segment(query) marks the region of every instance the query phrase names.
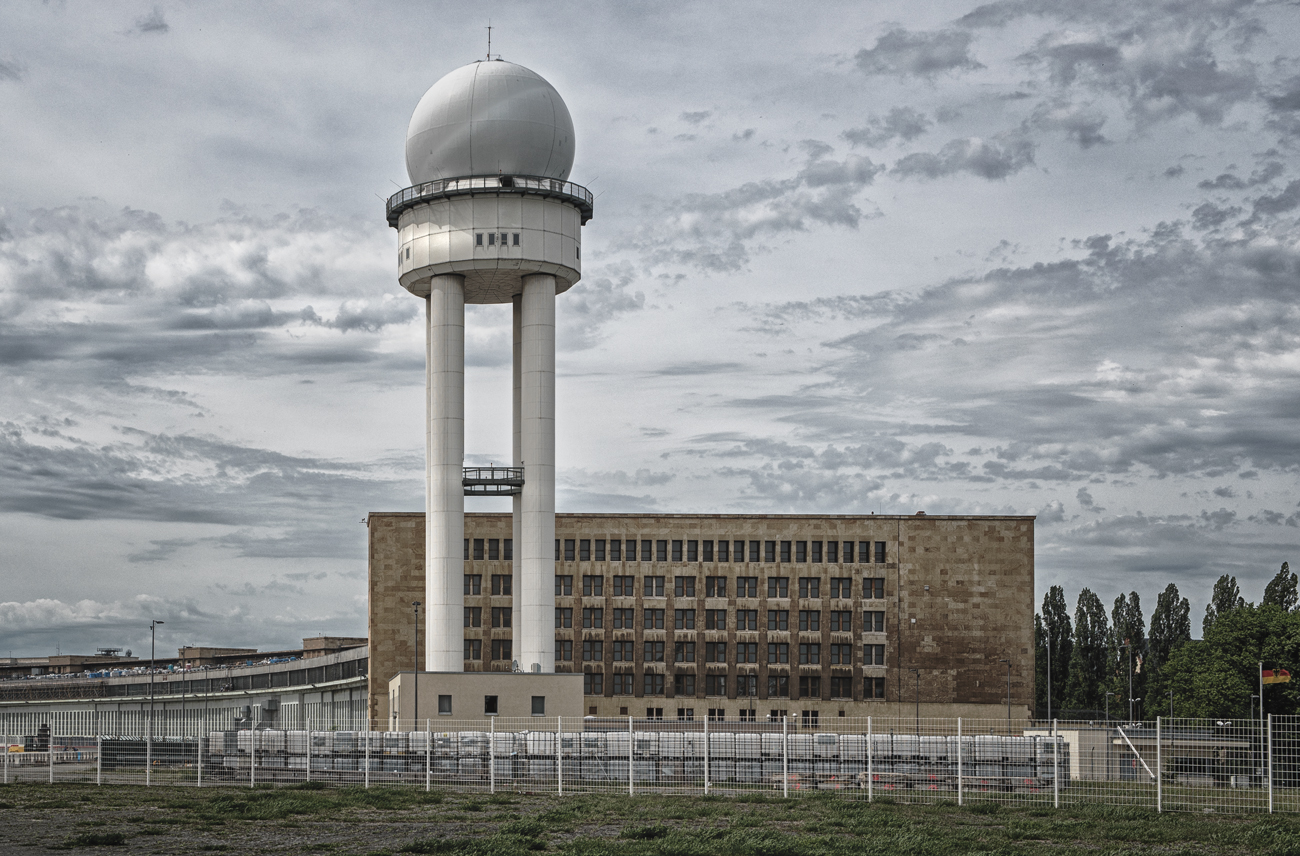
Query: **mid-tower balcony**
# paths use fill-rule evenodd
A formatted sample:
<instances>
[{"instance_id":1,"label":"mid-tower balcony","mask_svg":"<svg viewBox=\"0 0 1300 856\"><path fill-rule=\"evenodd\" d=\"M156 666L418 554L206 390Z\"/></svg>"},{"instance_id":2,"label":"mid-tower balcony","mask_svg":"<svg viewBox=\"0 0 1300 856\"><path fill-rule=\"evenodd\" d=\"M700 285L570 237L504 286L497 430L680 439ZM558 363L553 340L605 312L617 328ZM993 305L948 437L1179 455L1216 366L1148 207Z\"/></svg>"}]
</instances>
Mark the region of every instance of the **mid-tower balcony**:
<instances>
[{"instance_id":1,"label":"mid-tower balcony","mask_svg":"<svg viewBox=\"0 0 1300 856\"><path fill-rule=\"evenodd\" d=\"M464 467L462 480L465 496L494 496L517 495L521 493L524 482L524 467L493 467Z\"/></svg>"},{"instance_id":2,"label":"mid-tower balcony","mask_svg":"<svg viewBox=\"0 0 1300 856\"><path fill-rule=\"evenodd\" d=\"M588 189L573 182L545 177L512 175L447 178L426 182L406 188L391 196L387 201L387 219L390 226L397 229L402 212L416 205L434 200L462 196L513 193L556 198L568 203L580 212L582 225L592 218L594 210L594 196Z\"/></svg>"}]
</instances>

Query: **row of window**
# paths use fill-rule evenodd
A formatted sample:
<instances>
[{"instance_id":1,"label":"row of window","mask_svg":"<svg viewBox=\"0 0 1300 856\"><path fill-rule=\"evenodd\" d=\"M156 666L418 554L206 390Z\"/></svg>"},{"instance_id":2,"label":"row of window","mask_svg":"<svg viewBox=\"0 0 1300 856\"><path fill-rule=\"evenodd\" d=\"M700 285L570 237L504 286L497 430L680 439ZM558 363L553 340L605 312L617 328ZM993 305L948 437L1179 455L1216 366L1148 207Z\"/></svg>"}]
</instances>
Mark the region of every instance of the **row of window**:
<instances>
[{"instance_id":1,"label":"row of window","mask_svg":"<svg viewBox=\"0 0 1300 856\"><path fill-rule=\"evenodd\" d=\"M556 539L556 561L629 561L658 562L747 562L851 563L883 563L887 561L887 541L833 541L717 540L645 539L608 540L604 539L564 539L561 552L561 539Z\"/></svg>"},{"instance_id":2,"label":"row of window","mask_svg":"<svg viewBox=\"0 0 1300 856\"><path fill-rule=\"evenodd\" d=\"M643 576L639 585L634 575L613 575L609 593L614 597L636 597L639 588L642 597L666 597L666 576ZM821 599L823 590L823 577L798 577L797 582L798 597L808 599ZM580 591L583 597L605 597L606 579L603 575L582 575ZM697 576L674 576L673 581L674 598L694 598L699 593ZM702 594L706 597L728 597L729 577L705 576ZM757 598L759 594L759 578L755 576L735 577L735 598ZM765 586L768 598L790 598L790 577L765 577ZM853 598L854 579L850 577L831 577L828 590L830 598ZM862 578L862 596L866 599L883 599L885 595L885 577ZM555 596L572 596L574 591L574 575L555 575ZM466 575L466 594L473 586L477 594L481 588L481 575ZM497 594L497 575L493 575L493 593ZM476 580L471 587L470 577Z\"/></svg>"},{"instance_id":3,"label":"row of window","mask_svg":"<svg viewBox=\"0 0 1300 856\"><path fill-rule=\"evenodd\" d=\"M634 663L634 641L621 640L608 643L603 640L582 640L580 651L582 662L604 662L607 643L612 653L612 662ZM796 643L799 665L821 665L822 661L822 643ZM828 664L833 665L853 665L853 643L828 644ZM699 643L706 663L728 663L728 642ZM674 642L671 649L674 663L696 663L697 642ZM792 643L767 643L767 664L790 664ZM666 662L667 643L660 641L644 641L642 650L644 663ZM734 643L735 664L758 663L759 643ZM881 644L865 644L863 648L863 665L885 666L885 646ZM574 640L556 639L556 661L573 661L575 652Z\"/></svg>"},{"instance_id":4,"label":"row of window","mask_svg":"<svg viewBox=\"0 0 1300 856\"><path fill-rule=\"evenodd\" d=\"M820 632L822 625L822 610L798 610L797 615L797 631ZM853 611L833 610L828 612L830 632L853 632ZM766 629L770 631L787 631L791 629L790 610L766 610ZM582 629L604 629L606 609L602 608L581 608L580 613ZM673 630L697 630L697 609L674 609L673 614ZM703 630L728 630L728 611L724 609L705 609ZM759 610L735 610L735 629L739 631L759 631ZM648 630L666 630L666 609L642 609L642 628ZM611 610L613 630L634 630L635 609L615 608ZM885 632L885 611L863 611L862 632ZM555 628L560 629L573 629L575 608L558 606L555 610ZM494 627L510 626L509 608L492 608ZM481 613L479 607L466 607L466 627L478 627ZM504 613L505 624L496 623L499 610Z\"/></svg>"},{"instance_id":5,"label":"row of window","mask_svg":"<svg viewBox=\"0 0 1300 856\"><path fill-rule=\"evenodd\" d=\"M704 675L704 692L706 696L729 697L728 684L734 682L735 695L739 698L790 698L790 677L786 675L770 675L765 682L766 693L760 695L758 678L754 675ZM584 678L584 696L604 696L608 677L612 696L633 695L635 687L633 674L621 674L585 673ZM820 698L822 694L822 680L820 676L799 676L797 685L799 698ZM643 696L663 696L667 685L664 674L643 674L641 683ZM849 677L830 677L829 682L830 698L851 700L853 696L853 679ZM695 696L697 688L697 675L675 675L671 685L676 696ZM883 700L885 696L885 678L868 677L863 679L863 700ZM662 709L647 709L647 718L662 718ZM752 721L754 711L741 711L742 719ZM773 711L771 718L778 719L785 716L785 711ZM679 718L693 718L693 711L687 716L679 709Z\"/></svg>"}]
</instances>

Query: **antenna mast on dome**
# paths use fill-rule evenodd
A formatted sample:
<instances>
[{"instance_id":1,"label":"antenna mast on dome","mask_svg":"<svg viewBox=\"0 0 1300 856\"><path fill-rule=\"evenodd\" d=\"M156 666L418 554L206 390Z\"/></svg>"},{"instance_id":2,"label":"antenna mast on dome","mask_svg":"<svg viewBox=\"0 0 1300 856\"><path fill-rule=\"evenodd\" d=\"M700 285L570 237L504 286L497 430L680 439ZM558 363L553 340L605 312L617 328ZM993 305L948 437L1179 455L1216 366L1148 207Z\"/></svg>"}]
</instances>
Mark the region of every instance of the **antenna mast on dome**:
<instances>
[{"instance_id":1,"label":"antenna mast on dome","mask_svg":"<svg viewBox=\"0 0 1300 856\"><path fill-rule=\"evenodd\" d=\"M489 25L486 27L487 31L487 39L488 43L487 54L486 60L491 61L491 35L492 27L489 18Z\"/></svg>"}]
</instances>

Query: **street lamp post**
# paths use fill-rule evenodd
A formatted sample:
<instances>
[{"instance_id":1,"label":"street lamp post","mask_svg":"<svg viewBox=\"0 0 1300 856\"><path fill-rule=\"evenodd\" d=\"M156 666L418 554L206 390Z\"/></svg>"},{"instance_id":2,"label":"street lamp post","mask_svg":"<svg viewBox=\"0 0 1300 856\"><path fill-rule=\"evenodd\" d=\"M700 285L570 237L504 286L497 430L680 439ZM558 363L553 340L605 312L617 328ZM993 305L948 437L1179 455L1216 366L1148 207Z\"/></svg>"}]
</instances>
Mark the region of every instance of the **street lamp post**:
<instances>
[{"instance_id":1,"label":"street lamp post","mask_svg":"<svg viewBox=\"0 0 1300 856\"><path fill-rule=\"evenodd\" d=\"M1105 692L1105 699L1106 721L1109 724L1109 701L1111 697L1115 695L1113 692Z\"/></svg>"},{"instance_id":2,"label":"street lamp post","mask_svg":"<svg viewBox=\"0 0 1300 856\"><path fill-rule=\"evenodd\" d=\"M1011 659L1005 658L998 661L1007 665L1007 714L1008 734L1011 734Z\"/></svg>"},{"instance_id":3,"label":"street lamp post","mask_svg":"<svg viewBox=\"0 0 1300 856\"><path fill-rule=\"evenodd\" d=\"M1052 722L1052 670L1051 666L1052 662L1052 634L1049 626L1044 628L1047 630L1046 646L1047 660L1047 721Z\"/></svg>"},{"instance_id":4,"label":"street lamp post","mask_svg":"<svg viewBox=\"0 0 1300 856\"><path fill-rule=\"evenodd\" d=\"M1129 713L1128 720L1131 724L1134 720L1134 714L1133 710L1134 700L1132 696L1133 691L1132 684L1133 680L1132 657L1132 646L1130 641L1126 640L1121 647L1127 649L1128 659L1128 679Z\"/></svg>"},{"instance_id":5,"label":"street lamp post","mask_svg":"<svg viewBox=\"0 0 1300 856\"><path fill-rule=\"evenodd\" d=\"M910 668L908 671L912 672L915 676L915 722L916 732L919 737L919 668Z\"/></svg>"},{"instance_id":6,"label":"street lamp post","mask_svg":"<svg viewBox=\"0 0 1300 856\"><path fill-rule=\"evenodd\" d=\"M152 749L154 714L154 685L156 638L156 627L166 622L159 620L151 620L151 636L150 677L149 686L149 714L147 728L146 755L146 785L150 784L152 759Z\"/></svg>"},{"instance_id":7,"label":"street lamp post","mask_svg":"<svg viewBox=\"0 0 1300 856\"><path fill-rule=\"evenodd\" d=\"M418 727L418 680L419 670L418 666L419 662L419 616L421 601L412 601L415 617L415 628L414 632L415 644L413 658L413 667L414 671L413 682L414 695L413 728Z\"/></svg>"}]
</instances>

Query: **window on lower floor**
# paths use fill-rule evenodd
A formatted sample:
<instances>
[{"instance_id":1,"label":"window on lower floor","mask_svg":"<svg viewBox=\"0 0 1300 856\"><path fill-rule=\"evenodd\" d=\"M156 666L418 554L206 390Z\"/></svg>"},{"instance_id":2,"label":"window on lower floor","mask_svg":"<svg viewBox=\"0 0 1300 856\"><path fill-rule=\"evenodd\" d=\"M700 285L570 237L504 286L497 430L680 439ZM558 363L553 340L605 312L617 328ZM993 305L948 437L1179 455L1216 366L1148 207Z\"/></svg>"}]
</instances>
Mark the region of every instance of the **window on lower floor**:
<instances>
[{"instance_id":1,"label":"window on lower floor","mask_svg":"<svg viewBox=\"0 0 1300 856\"><path fill-rule=\"evenodd\" d=\"M821 647L819 643L801 643L799 646L799 664L812 665L820 664L820 649Z\"/></svg>"},{"instance_id":2,"label":"window on lower floor","mask_svg":"<svg viewBox=\"0 0 1300 856\"><path fill-rule=\"evenodd\" d=\"M721 675L715 675L711 674L706 676L705 685L705 692L707 696L718 696L725 697L727 694L727 677L725 674Z\"/></svg>"},{"instance_id":3,"label":"window on lower floor","mask_svg":"<svg viewBox=\"0 0 1300 856\"><path fill-rule=\"evenodd\" d=\"M466 639L464 642L464 655L463 659L474 661L482 660L482 641L478 639Z\"/></svg>"},{"instance_id":4,"label":"window on lower floor","mask_svg":"<svg viewBox=\"0 0 1300 856\"><path fill-rule=\"evenodd\" d=\"M464 627L481 627L482 623L481 618L481 607L464 607Z\"/></svg>"},{"instance_id":5,"label":"window on lower floor","mask_svg":"<svg viewBox=\"0 0 1300 856\"><path fill-rule=\"evenodd\" d=\"M491 659L494 661L508 661L512 659L512 641L507 639L497 639L491 641Z\"/></svg>"},{"instance_id":6,"label":"window on lower floor","mask_svg":"<svg viewBox=\"0 0 1300 856\"><path fill-rule=\"evenodd\" d=\"M831 697L834 699L852 699L852 678L847 676L832 676L830 679L830 685Z\"/></svg>"},{"instance_id":7,"label":"window on lower floor","mask_svg":"<svg viewBox=\"0 0 1300 856\"><path fill-rule=\"evenodd\" d=\"M491 593L494 595L503 595L507 596L512 595L512 576L498 574L491 577Z\"/></svg>"},{"instance_id":8,"label":"window on lower floor","mask_svg":"<svg viewBox=\"0 0 1300 856\"><path fill-rule=\"evenodd\" d=\"M678 674L674 676L674 691L676 696L694 696L696 692L696 676L691 674Z\"/></svg>"},{"instance_id":9,"label":"window on lower floor","mask_svg":"<svg viewBox=\"0 0 1300 856\"><path fill-rule=\"evenodd\" d=\"M758 663L758 643L736 643L736 663Z\"/></svg>"},{"instance_id":10,"label":"window on lower floor","mask_svg":"<svg viewBox=\"0 0 1300 856\"><path fill-rule=\"evenodd\" d=\"M767 695L769 698L774 697L789 697L789 675L769 675L767 681Z\"/></svg>"},{"instance_id":11,"label":"window on lower floor","mask_svg":"<svg viewBox=\"0 0 1300 856\"><path fill-rule=\"evenodd\" d=\"M680 721L694 721L694 708L677 708L677 719Z\"/></svg>"},{"instance_id":12,"label":"window on lower floor","mask_svg":"<svg viewBox=\"0 0 1300 856\"><path fill-rule=\"evenodd\" d=\"M573 579L572 575L557 575L555 578L556 582L555 587L555 596L571 596L573 588Z\"/></svg>"},{"instance_id":13,"label":"window on lower floor","mask_svg":"<svg viewBox=\"0 0 1300 856\"><path fill-rule=\"evenodd\" d=\"M799 676L799 689L800 697L805 698L820 698L821 694L821 680L820 676L805 676Z\"/></svg>"},{"instance_id":14,"label":"window on lower floor","mask_svg":"<svg viewBox=\"0 0 1300 856\"><path fill-rule=\"evenodd\" d=\"M853 658L852 657L853 646L850 644L833 644L829 646L830 648L830 661L831 665L852 665Z\"/></svg>"},{"instance_id":15,"label":"window on lower floor","mask_svg":"<svg viewBox=\"0 0 1300 856\"><path fill-rule=\"evenodd\" d=\"M555 628L572 628L572 608L566 607L561 608L557 607L555 610Z\"/></svg>"},{"instance_id":16,"label":"window on lower floor","mask_svg":"<svg viewBox=\"0 0 1300 856\"><path fill-rule=\"evenodd\" d=\"M863 632L883 632L885 629L885 611L866 611L864 615Z\"/></svg>"},{"instance_id":17,"label":"window on lower floor","mask_svg":"<svg viewBox=\"0 0 1300 856\"><path fill-rule=\"evenodd\" d=\"M585 640L582 643L583 662L603 662L603 641Z\"/></svg>"},{"instance_id":18,"label":"window on lower floor","mask_svg":"<svg viewBox=\"0 0 1300 856\"><path fill-rule=\"evenodd\" d=\"M508 628L512 626L512 608L508 607L492 607L491 612L492 628Z\"/></svg>"},{"instance_id":19,"label":"window on lower floor","mask_svg":"<svg viewBox=\"0 0 1300 856\"><path fill-rule=\"evenodd\" d=\"M674 642L674 662L681 663L694 663L696 660L695 642Z\"/></svg>"},{"instance_id":20,"label":"window on lower floor","mask_svg":"<svg viewBox=\"0 0 1300 856\"><path fill-rule=\"evenodd\" d=\"M573 661L573 641L566 639L556 639L555 644L556 661Z\"/></svg>"},{"instance_id":21,"label":"window on lower floor","mask_svg":"<svg viewBox=\"0 0 1300 856\"><path fill-rule=\"evenodd\" d=\"M584 673L584 695L604 695L604 675L601 673Z\"/></svg>"},{"instance_id":22,"label":"window on lower floor","mask_svg":"<svg viewBox=\"0 0 1300 856\"><path fill-rule=\"evenodd\" d=\"M789 663L789 647L788 643L768 643L768 664L782 664Z\"/></svg>"},{"instance_id":23,"label":"window on lower floor","mask_svg":"<svg viewBox=\"0 0 1300 856\"><path fill-rule=\"evenodd\" d=\"M634 642L630 640L624 641L616 641L612 642L613 662L624 662L631 663L634 659Z\"/></svg>"},{"instance_id":24,"label":"window on lower floor","mask_svg":"<svg viewBox=\"0 0 1300 856\"><path fill-rule=\"evenodd\" d=\"M885 666L885 645L868 644L864 646L864 665Z\"/></svg>"},{"instance_id":25,"label":"window on lower floor","mask_svg":"<svg viewBox=\"0 0 1300 856\"><path fill-rule=\"evenodd\" d=\"M736 693L738 697L756 697L758 684L757 675L751 674L741 674L736 677Z\"/></svg>"},{"instance_id":26,"label":"window on lower floor","mask_svg":"<svg viewBox=\"0 0 1300 856\"><path fill-rule=\"evenodd\" d=\"M650 719L663 720L663 709L658 707L646 707L646 718Z\"/></svg>"},{"instance_id":27,"label":"window on lower floor","mask_svg":"<svg viewBox=\"0 0 1300 856\"><path fill-rule=\"evenodd\" d=\"M814 728L818 727L819 719L819 712L816 710L805 710L801 712L801 723L804 728Z\"/></svg>"},{"instance_id":28,"label":"window on lower floor","mask_svg":"<svg viewBox=\"0 0 1300 856\"><path fill-rule=\"evenodd\" d=\"M643 658L645 662L663 662L665 657L665 643L661 641L644 641L644 656Z\"/></svg>"},{"instance_id":29,"label":"window on lower floor","mask_svg":"<svg viewBox=\"0 0 1300 856\"><path fill-rule=\"evenodd\" d=\"M612 690L614 695L634 695L634 675L629 673L627 674L614 674L612 677Z\"/></svg>"},{"instance_id":30,"label":"window on lower floor","mask_svg":"<svg viewBox=\"0 0 1300 856\"><path fill-rule=\"evenodd\" d=\"M883 700L885 697L885 679L882 677L866 677L864 680L864 700Z\"/></svg>"},{"instance_id":31,"label":"window on lower floor","mask_svg":"<svg viewBox=\"0 0 1300 856\"><path fill-rule=\"evenodd\" d=\"M643 676L643 695L648 696L659 696L664 695L665 689L665 676L662 674L646 673Z\"/></svg>"},{"instance_id":32,"label":"window on lower floor","mask_svg":"<svg viewBox=\"0 0 1300 856\"><path fill-rule=\"evenodd\" d=\"M727 663L727 643L723 642L706 642L704 646L705 650L705 663Z\"/></svg>"}]
</instances>

